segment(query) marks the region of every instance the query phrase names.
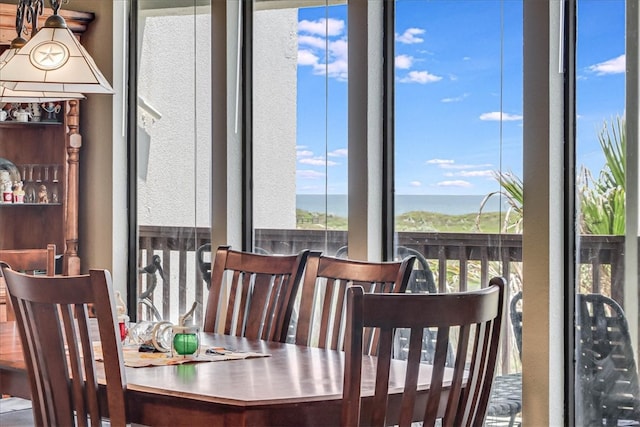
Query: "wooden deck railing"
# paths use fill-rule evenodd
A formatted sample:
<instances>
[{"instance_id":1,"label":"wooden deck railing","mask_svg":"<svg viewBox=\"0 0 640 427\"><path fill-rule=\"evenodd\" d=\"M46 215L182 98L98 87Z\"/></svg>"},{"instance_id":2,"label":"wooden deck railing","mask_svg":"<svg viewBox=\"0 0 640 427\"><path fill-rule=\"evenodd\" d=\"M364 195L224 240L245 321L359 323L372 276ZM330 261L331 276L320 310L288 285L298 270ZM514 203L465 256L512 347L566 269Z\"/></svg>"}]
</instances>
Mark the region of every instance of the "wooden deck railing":
<instances>
[{"instance_id":1,"label":"wooden deck railing","mask_svg":"<svg viewBox=\"0 0 640 427\"><path fill-rule=\"evenodd\" d=\"M418 251L423 255L434 275L437 289L441 292L472 289L487 283L490 277L500 275L509 279L511 296L521 288L522 235L516 234L398 232L397 245ZM151 264L153 255L160 255L163 268L163 280L157 280L158 285L152 297L153 303L163 318L175 321L195 300L200 303L195 314L195 322L201 322L203 317L206 285L198 268L195 255L197 248L210 241L210 229L204 228L142 226L139 231L140 267ZM582 236L580 246L582 292L603 293L613 297L623 306L624 236ZM342 247L346 245L347 235L345 231L301 230L266 230L256 230L256 245L270 253L294 253L307 248L333 255ZM508 372L519 364L510 326L505 326L505 333L511 338L503 341L500 372ZM140 274L138 294L147 288L149 282L147 274ZM141 305L137 314L138 319L150 318Z\"/></svg>"},{"instance_id":2,"label":"wooden deck railing","mask_svg":"<svg viewBox=\"0 0 640 427\"><path fill-rule=\"evenodd\" d=\"M439 291L464 290L487 283L490 276L499 275L510 279L512 288L520 288L519 274L522 257L522 236L517 234L398 232L397 245L417 250L427 259L436 279ZM163 317L168 318L184 311L194 300L204 303L205 286L195 261L195 252L198 247L210 241L210 229L204 228L142 226L139 231L140 267L149 264L154 254L161 256L165 279L159 280L154 300ZM581 267L581 276L587 287L582 291L609 294L623 306L624 236L582 236L580 254L584 263ZM345 231L302 230L266 230L256 230L256 245L271 253L295 253L303 249L310 248L334 255L346 242L347 236ZM146 287L145 277L141 275L139 292ZM196 313L197 320L202 314L203 304Z\"/></svg>"}]
</instances>

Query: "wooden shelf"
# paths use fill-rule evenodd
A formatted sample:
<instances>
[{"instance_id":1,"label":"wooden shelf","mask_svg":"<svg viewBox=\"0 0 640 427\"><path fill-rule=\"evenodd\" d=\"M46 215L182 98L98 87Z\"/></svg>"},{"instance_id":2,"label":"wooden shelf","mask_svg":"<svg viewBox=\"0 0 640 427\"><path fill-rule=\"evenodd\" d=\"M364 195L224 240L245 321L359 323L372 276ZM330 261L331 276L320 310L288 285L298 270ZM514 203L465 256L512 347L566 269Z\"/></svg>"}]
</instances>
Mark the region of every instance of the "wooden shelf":
<instances>
[{"instance_id":1,"label":"wooden shelf","mask_svg":"<svg viewBox=\"0 0 640 427\"><path fill-rule=\"evenodd\" d=\"M42 207L50 207L61 206L64 204L60 203L0 203L0 208L6 207L7 208L15 207L16 208L21 208Z\"/></svg>"},{"instance_id":2,"label":"wooden shelf","mask_svg":"<svg viewBox=\"0 0 640 427\"><path fill-rule=\"evenodd\" d=\"M59 121L51 121L29 122L7 121L0 121L0 127L9 126L59 126L64 124Z\"/></svg>"}]
</instances>

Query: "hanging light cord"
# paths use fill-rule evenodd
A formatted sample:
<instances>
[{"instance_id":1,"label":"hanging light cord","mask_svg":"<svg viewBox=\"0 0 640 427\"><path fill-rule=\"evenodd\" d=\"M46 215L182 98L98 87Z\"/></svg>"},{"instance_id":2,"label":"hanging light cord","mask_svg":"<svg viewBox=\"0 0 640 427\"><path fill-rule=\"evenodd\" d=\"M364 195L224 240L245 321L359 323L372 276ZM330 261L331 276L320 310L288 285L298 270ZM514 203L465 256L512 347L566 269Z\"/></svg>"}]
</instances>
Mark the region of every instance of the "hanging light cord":
<instances>
[{"instance_id":1,"label":"hanging light cord","mask_svg":"<svg viewBox=\"0 0 640 427\"><path fill-rule=\"evenodd\" d=\"M69 0L49 0L50 4L52 10L54 15L58 15L61 5L69 3ZM41 0L34 0L37 1L43 1Z\"/></svg>"}]
</instances>

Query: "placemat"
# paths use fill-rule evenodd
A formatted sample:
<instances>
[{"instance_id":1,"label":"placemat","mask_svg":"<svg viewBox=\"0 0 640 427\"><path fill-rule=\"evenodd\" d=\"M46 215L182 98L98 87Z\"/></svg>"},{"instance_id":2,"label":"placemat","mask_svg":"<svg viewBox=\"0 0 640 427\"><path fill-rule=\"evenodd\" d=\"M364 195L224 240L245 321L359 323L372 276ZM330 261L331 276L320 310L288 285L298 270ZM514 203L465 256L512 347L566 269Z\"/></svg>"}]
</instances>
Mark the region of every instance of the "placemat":
<instances>
[{"instance_id":1,"label":"placemat","mask_svg":"<svg viewBox=\"0 0 640 427\"><path fill-rule=\"evenodd\" d=\"M128 367L139 367L158 366L177 365L187 363L212 362L262 357L268 357L271 355L266 353L234 351L220 347L201 346L199 354L190 356L171 356L171 353L149 352L138 352L138 346L124 345L123 347L124 365ZM102 349L100 343L94 343L94 356L96 361L103 361Z\"/></svg>"}]
</instances>

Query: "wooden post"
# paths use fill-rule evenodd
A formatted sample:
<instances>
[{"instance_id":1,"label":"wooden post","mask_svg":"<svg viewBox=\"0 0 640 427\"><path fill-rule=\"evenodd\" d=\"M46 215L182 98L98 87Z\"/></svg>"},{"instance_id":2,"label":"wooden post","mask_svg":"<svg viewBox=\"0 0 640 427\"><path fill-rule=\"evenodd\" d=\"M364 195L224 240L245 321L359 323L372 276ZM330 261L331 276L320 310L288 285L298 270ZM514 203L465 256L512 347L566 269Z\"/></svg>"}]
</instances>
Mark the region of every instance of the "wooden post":
<instances>
[{"instance_id":1,"label":"wooden post","mask_svg":"<svg viewBox=\"0 0 640 427\"><path fill-rule=\"evenodd\" d=\"M66 120L68 131L66 140L67 156L67 166L68 170L66 192L66 217L65 240L66 244L64 256L63 275L75 275L80 274L80 259L78 255L78 207L79 179L79 154L82 143L82 138L79 132L79 103L76 99L67 102L68 107Z\"/></svg>"}]
</instances>

